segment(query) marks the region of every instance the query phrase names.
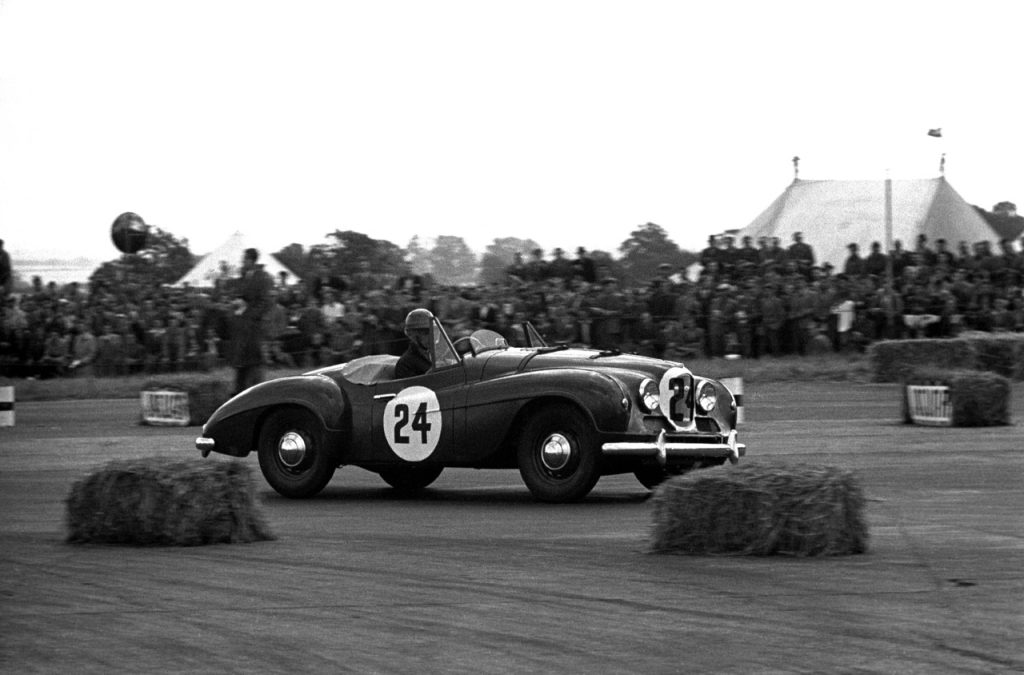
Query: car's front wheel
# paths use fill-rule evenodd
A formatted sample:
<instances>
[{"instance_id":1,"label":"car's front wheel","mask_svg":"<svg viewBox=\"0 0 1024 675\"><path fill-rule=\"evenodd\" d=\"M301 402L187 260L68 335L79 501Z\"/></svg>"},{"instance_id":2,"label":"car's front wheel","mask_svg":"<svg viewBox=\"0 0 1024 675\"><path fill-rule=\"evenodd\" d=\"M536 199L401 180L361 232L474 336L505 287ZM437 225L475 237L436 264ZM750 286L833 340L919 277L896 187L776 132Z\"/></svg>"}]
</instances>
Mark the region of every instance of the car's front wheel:
<instances>
[{"instance_id":1,"label":"car's front wheel","mask_svg":"<svg viewBox=\"0 0 1024 675\"><path fill-rule=\"evenodd\" d=\"M272 488L285 497L302 498L313 496L322 490L332 478L337 466L333 455L326 446L323 429L318 419L309 411L298 409L286 409L273 413L262 428L259 439L258 455L261 471Z\"/></svg>"},{"instance_id":2,"label":"car's front wheel","mask_svg":"<svg viewBox=\"0 0 1024 675\"><path fill-rule=\"evenodd\" d=\"M536 499L546 502L570 502L580 500L590 492L600 477L600 459L594 433L586 419L573 406L557 405L539 411L528 420L519 441L517 456L519 468L524 482Z\"/></svg>"},{"instance_id":3,"label":"car's front wheel","mask_svg":"<svg viewBox=\"0 0 1024 675\"><path fill-rule=\"evenodd\" d=\"M381 478L395 489L405 492L420 490L430 485L439 477L443 470L442 466L412 466L389 469L380 471Z\"/></svg>"}]
</instances>

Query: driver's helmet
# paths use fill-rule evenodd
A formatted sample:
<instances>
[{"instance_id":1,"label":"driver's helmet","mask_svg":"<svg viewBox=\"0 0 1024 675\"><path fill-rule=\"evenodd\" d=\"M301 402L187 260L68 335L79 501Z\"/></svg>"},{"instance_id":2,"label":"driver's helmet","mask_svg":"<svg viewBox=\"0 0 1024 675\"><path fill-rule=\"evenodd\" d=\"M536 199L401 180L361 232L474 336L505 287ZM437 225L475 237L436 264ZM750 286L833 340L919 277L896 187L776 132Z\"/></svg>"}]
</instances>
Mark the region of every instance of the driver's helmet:
<instances>
[{"instance_id":1,"label":"driver's helmet","mask_svg":"<svg viewBox=\"0 0 1024 675\"><path fill-rule=\"evenodd\" d=\"M418 308L409 312L405 320L405 335L418 344L421 349L428 349L430 342L430 332L433 324L434 318L433 314L428 310L422 308Z\"/></svg>"},{"instance_id":2,"label":"driver's helmet","mask_svg":"<svg viewBox=\"0 0 1024 675\"><path fill-rule=\"evenodd\" d=\"M419 308L409 312L405 320L405 331L408 336L409 331L420 330L429 330L432 325L434 317L430 310Z\"/></svg>"}]
</instances>

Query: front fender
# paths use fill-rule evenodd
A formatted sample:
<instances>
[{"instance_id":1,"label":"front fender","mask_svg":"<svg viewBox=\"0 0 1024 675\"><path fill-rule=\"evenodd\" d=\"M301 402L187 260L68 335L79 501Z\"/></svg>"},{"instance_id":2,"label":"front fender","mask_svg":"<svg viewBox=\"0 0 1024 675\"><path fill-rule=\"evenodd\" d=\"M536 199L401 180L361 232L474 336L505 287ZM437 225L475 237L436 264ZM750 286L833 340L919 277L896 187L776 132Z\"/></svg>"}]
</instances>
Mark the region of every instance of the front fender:
<instances>
[{"instance_id":1,"label":"front fender","mask_svg":"<svg viewBox=\"0 0 1024 675\"><path fill-rule=\"evenodd\" d=\"M598 371L554 368L510 374L482 382L474 387L471 405L489 406L510 401L526 402L533 399L555 397L570 400L587 413L597 430L610 432L626 430L629 422L630 400L619 380Z\"/></svg>"},{"instance_id":2,"label":"front fender","mask_svg":"<svg viewBox=\"0 0 1024 675\"><path fill-rule=\"evenodd\" d=\"M271 380L252 387L230 399L215 411L203 427L203 435L216 441L215 451L234 456L245 456L255 447L261 422L268 412L275 408L293 406L307 409L318 417L328 431L335 431L344 427L350 413L344 392L334 380L322 375L302 375Z\"/></svg>"}]
</instances>

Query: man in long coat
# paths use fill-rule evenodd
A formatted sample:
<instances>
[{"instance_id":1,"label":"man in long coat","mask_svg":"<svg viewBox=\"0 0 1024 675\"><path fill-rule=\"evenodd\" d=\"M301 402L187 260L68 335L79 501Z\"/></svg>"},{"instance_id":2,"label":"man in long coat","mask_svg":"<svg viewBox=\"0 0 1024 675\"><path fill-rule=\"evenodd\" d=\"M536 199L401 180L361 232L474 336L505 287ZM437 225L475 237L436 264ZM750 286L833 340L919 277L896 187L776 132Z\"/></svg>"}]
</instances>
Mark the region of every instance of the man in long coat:
<instances>
[{"instance_id":1,"label":"man in long coat","mask_svg":"<svg viewBox=\"0 0 1024 675\"><path fill-rule=\"evenodd\" d=\"M262 381L264 376L264 360L262 347L263 335L263 319L270 307L270 291L273 286L273 281L262 265L258 265L259 253L254 247L245 250L242 263L242 275L237 281L235 292L235 315L232 322L232 334L230 355L231 365L236 369L235 390L236 394Z\"/></svg>"}]
</instances>

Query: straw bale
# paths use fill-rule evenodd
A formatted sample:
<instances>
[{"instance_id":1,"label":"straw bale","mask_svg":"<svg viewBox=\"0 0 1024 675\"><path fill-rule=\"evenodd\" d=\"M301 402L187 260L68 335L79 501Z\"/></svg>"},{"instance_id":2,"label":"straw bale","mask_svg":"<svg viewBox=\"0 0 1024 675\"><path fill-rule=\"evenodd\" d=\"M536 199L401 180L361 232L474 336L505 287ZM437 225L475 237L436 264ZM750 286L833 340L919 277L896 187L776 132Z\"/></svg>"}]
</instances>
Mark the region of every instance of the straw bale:
<instances>
[{"instance_id":1,"label":"straw bale","mask_svg":"<svg viewBox=\"0 0 1024 675\"><path fill-rule=\"evenodd\" d=\"M113 461L73 484L65 504L70 543L103 543L189 546L216 543L237 543L274 539L255 503L253 479L249 468L240 462L205 462L150 458L150 459Z\"/></svg>"},{"instance_id":2,"label":"straw bale","mask_svg":"<svg viewBox=\"0 0 1024 675\"><path fill-rule=\"evenodd\" d=\"M880 382L898 382L905 379L915 370L921 368L956 369L967 369L993 372L1014 380L1024 380L1024 333L1001 333L969 332L952 339L919 339L878 341L869 346L868 354L875 381Z\"/></svg>"},{"instance_id":3,"label":"straw bale","mask_svg":"<svg viewBox=\"0 0 1024 675\"><path fill-rule=\"evenodd\" d=\"M977 369L996 373L1004 377L1016 380L1024 380L1024 335L1017 333L972 333L965 336L971 343L976 354Z\"/></svg>"},{"instance_id":4,"label":"straw bale","mask_svg":"<svg viewBox=\"0 0 1024 675\"><path fill-rule=\"evenodd\" d=\"M959 427L1003 426L1011 423L1011 405L1012 389L1009 379L996 373L972 370L951 370L931 368L920 368L906 376L905 384L910 385L939 385L948 387L952 406L952 425ZM902 393L904 422L911 422L905 386Z\"/></svg>"},{"instance_id":5,"label":"straw bale","mask_svg":"<svg viewBox=\"0 0 1024 675\"><path fill-rule=\"evenodd\" d=\"M853 472L833 467L771 467L748 466L707 469L671 479L659 486L654 495L650 551L688 554L817 556L862 553L867 549L868 532L863 512L864 498L859 482Z\"/></svg>"},{"instance_id":6,"label":"straw bale","mask_svg":"<svg viewBox=\"0 0 1024 675\"><path fill-rule=\"evenodd\" d=\"M875 382L899 382L915 369L923 367L954 368L975 367L977 356L970 341L963 339L911 339L909 340L887 340L875 342L867 348Z\"/></svg>"}]
</instances>

